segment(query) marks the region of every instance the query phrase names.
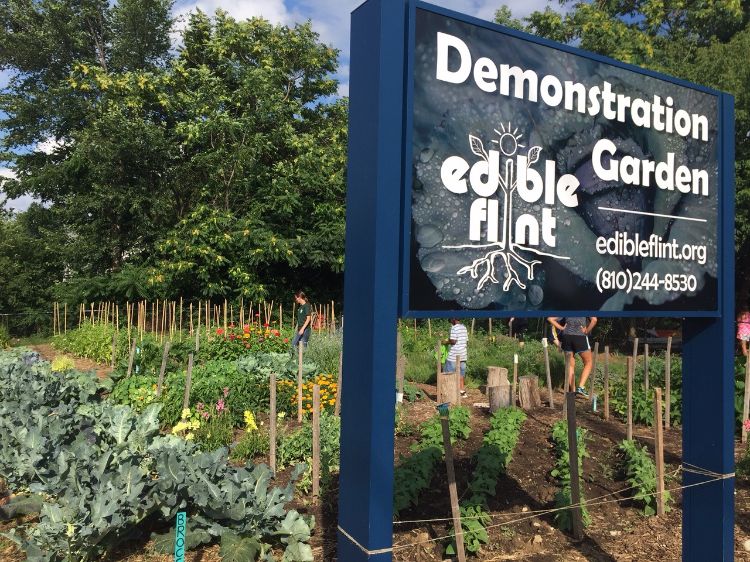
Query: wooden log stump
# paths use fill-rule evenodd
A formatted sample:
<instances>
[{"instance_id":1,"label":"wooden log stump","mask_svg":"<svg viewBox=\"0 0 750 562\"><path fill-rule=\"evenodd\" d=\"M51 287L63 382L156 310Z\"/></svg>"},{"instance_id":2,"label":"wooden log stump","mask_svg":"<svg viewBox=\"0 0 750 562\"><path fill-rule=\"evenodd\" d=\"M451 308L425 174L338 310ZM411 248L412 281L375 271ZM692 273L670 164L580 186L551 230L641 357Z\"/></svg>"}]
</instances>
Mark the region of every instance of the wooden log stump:
<instances>
[{"instance_id":1,"label":"wooden log stump","mask_svg":"<svg viewBox=\"0 0 750 562\"><path fill-rule=\"evenodd\" d=\"M487 381L487 388L489 388L501 385L501 374L502 368L498 366L488 366ZM506 371L506 380L507 378L507 368Z\"/></svg>"},{"instance_id":2,"label":"wooden log stump","mask_svg":"<svg viewBox=\"0 0 750 562\"><path fill-rule=\"evenodd\" d=\"M458 378L454 372L450 372L444 373L442 372L438 374L437 383L437 403L443 403L458 404L459 396L459 391L457 383Z\"/></svg>"},{"instance_id":3,"label":"wooden log stump","mask_svg":"<svg viewBox=\"0 0 750 562\"><path fill-rule=\"evenodd\" d=\"M541 400L539 392L538 379L535 375L527 375L519 377L519 400L521 407L525 410L530 410L536 408L541 407Z\"/></svg>"}]
</instances>

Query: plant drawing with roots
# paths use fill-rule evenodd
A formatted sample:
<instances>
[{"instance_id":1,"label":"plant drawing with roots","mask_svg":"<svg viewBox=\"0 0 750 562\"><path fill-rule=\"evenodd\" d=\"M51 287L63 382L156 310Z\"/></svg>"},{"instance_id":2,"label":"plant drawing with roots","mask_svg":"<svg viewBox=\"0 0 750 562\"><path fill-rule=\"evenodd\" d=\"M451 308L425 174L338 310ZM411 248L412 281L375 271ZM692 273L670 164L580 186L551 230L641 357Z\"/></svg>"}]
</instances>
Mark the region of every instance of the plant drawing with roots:
<instances>
[{"instance_id":1,"label":"plant drawing with roots","mask_svg":"<svg viewBox=\"0 0 750 562\"><path fill-rule=\"evenodd\" d=\"M470 273L473 279L480 278L476 290L480 291L488 282L499 283L496 274L496 258L501 257L505 268L505 278L502 288L506 293L515 282L521 290L527 288L514 266L514 262L526 270L526 280L534 280L534 266L543 263L535 259L526 259L517 252L522 251L532 252L540 256L547 256L559 259L571 259L567 257L543 252L534 248L517 244L513 240L513 210L512 203L513 193L518 187L512 158L520 148L526 148L518 142L523 135L517 133L517 128L511 133L511 126L509 122L507 130L501 123L502 132L494 129L500 140L491 140L507 158L504 173L498 174L498 181L504 195L503 224L500 240L491 244L443 246L444 249L487 248L494 248L481 257L457 271L458 276ZM489 157L480 138L469 134L470 147L473 153L489 163ZM527 151L527 169L539 160L542 147L534 146Z\"/></svg>"}]
</instances>

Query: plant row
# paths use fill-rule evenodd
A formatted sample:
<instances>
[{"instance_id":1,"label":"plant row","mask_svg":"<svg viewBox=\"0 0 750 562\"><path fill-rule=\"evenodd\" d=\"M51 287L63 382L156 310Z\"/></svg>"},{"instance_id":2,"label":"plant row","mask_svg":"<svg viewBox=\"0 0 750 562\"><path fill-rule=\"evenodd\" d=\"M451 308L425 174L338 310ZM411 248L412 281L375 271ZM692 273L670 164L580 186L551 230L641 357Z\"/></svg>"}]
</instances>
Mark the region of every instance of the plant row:
<instances>
[{"instance_id":1,"label":"plant row","mask_svg":"<svg viewBox=\"0 0 750 562\"><path fill-rule=\"evenodd\" d=\"M468 489L469 499L461 503L460 510L465 550L470 553L477 553L482 545L489 541L487 526L491 520L488 507L489 500L495 496L497 481L506 471L519 438L522 425L527 415L521 410L514 408L497 410L490 419L490 427L476 456L476 464ZM455 538L445 551L453 556L456 551ZM451 533L455 536L455 528Z\"/></svg>"},{"instance_id":2,"label":"plant row","mask_svg":"<svg viewBox=\"0 0 750 562\"><path fill-rule=\"evenodd\" d=\"M412 453L409 457L400 456L399 464L394 471L394 515L398 516L399 512L411 506L417 505L420 494L429 487L435 469L439 462L443 458L444 448L440 415L436 414L420 426L421 439L412 445L411 449ZM449 422L451 443L455 443L459 439L467 440L471 431L469 409L463 405L449 410Z\"/></svg>"},{"instance_id":3,"label":"plant row","mask_svg":"<svg viewBox=\"0 0 750 562\"><path fill-rule=\"evenodd\" d=\"M651 516L656 514L656 503L657 477L655 464L645 446L641 446L633 440L623 440L618 447L620 454L622 471L633 490L633 499L642 503L644 515ZM668 504L671 500L670 492L664 491L663 496L665 511L669 510Z\"/></svg>"},{"instance_id":4,"label":"plant row","mask_svg":"<svg viewBox=\"0 0 750 562\"><path fill-rule=\"evenodd\" d=\"M38 508L38 522L20 526L6 535L27 553L30 562L84 562L98 560L115 551L129 538L153 530L158 551L170 552L174 547L173 521L178 511L188 512L187 548L220 539L223 560L273 560L304 561L313 560L308 540L315 520L285 507L293 499L294 484L305 468L297 465L287 487L272 487L272 473L266 465L234 467L228 465L226 448L204 453L191 442L173 435L160 435L159 404L154 404L137 413L130 408L101 398L102 387L93 375L74 372L55 373L33 353L14 351L0 354L0 477L16 495L7 512L11 513L16 502Z\"/></svg>"}]
</instances>

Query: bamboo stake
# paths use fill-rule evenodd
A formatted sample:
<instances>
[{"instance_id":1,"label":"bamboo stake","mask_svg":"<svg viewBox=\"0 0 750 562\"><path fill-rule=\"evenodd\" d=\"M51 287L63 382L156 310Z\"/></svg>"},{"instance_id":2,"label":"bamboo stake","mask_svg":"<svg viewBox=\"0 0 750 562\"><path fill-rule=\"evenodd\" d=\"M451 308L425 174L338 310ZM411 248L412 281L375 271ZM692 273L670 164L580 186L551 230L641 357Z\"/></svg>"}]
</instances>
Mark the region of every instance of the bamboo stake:
<instances>
[{"instance_id":1,"label":"bamboo stake","mask_svg":"<svg viewBox=\"0 0 750 562\"><path fill-rule=\"evenodd\" d=\"M428 335L431 340L432 337L431 321L432 320L428 318L427 320L428 324Z\"/></svg>"},{"instance_id":2,"label":"bamboo stake","mask_svg":"<svg viewBox=\"0 0 750 562\"><path fill-rule=\"evenodd\" d=\"M183 315L183 298L181 295L180 300L179 321L179 341L182 342L182 337Z\"/></svg>"},{"instance_id":3,"label":"bamboo stake","mask_svg":"<svg viewBox=\"0 0 750 562\"><path fill-rule=\"evenodd\" d=\"M664 506L664 460L663 437L662 414L662 406L661 387L655 387L655 416L654 420L655 430L655 449L657 482L657 494L656 498L657 502L657 515L663 515L665 511Z\"/></svg>"},{"instance_id":4,"label":"bamboo stake","mask_svg":"<svg viewBox=\"0 0 750 562\"><path fill-rule=\"evenodd\" d=\"M276 471L276 441L277 427L276 429L277 417L276 409L277 407L276 400L277 386L275 373L271 373L270 378L270 400L269 439L270 443L269 460L269 464L273 474L275 475Z\"/></svg>"},{"instance_id":5,"label":"bamboo stake","mask_svg":"<svg viewBox=\"0 0 750 562\"><path fill-rule=\"evenodd\" d=\"M589 396L589 400L592 401L594 400L595 385L596 379L597 357L598 359L599 342L597 341L594 343L594 347L592 359L592 365L590 379L591 379Z\"/></svg>"},{"instance_id":6,"label":"bamboo stake","mask_svg":"<svg viewBox=\"0 0 750 562\"><path fill-rule=\"evenodd\" d=\"M649 387L649 345L647 342L644 346L644 384L646 393L648 393Z\"/></svg>"},{"instance_id":7,"label":"bamboo stake","mask_svg":"<svg viewBox=\"0 0 750 562\"><path fill-rule=\"evenodd\" d=\"M56 304L57 303L53 302L52 319L52 326L53 336L57 336L56 327L56 319L55 310Z\"/></svg>"},{"instance_id":8,"label":"bamboo stake","mask_svg":"<svg viewBox=\"0 0 750 562\"><path fill-rule=\"evenodd\" d=\"M518 369L518 363L519 361L518 354L514 354L513 375L512 387L511 406L514 407L517 405L516 397L517 399L517 391Z\"/></svg>"},{"instance_id":9,"label":"bamboo stake","mask_svg":"<svg viewBox=\"0 0 750 562\"><path fill-rule=\"evenodd\" d=\"M492 318L489 318L488 321L488 332L490 336L492 336L493 330L493 325Z\"/></svg>"},{"instance_id":10,"label":"bamboo stake","mask_svg":"<svg viewBox=\"0 0 750 562\"><path fill-rule=\"evenodd\" d=\"M112 338L111 353L111 371L114 371L115 367L116 353L116 334L113 334Z\"/></svg>"},{"instance_id":11,"label":"bamboo stake","mask_svg":"<svg viewBox=\"0 0 750 562\"><path fill-rule=\"evenodd\" d=\"M320 387L316 383L313 387L313 422L312 449L313 455L312 478L312 487L313 501L317 502L320 495Z\"/></svg>"},{"instance_id":12,"label":"bamboo stake","mask_svg":"<svg viewBox=\"0 0 750 562\"><path fill-rule=\"evenodd\" d=\"M67 318L68 314L68 307L67 303L68 302L64 303L64 334L68 333L67 332L67 326L68 322Z\"/></svg>"},{"instance_id":13,"label":"bamboo stake","mask_svg":"<svg viewBox=\"0 0 750 562\"><path fill-rule=\"evenodd\" d=\"M669 335L667 342L667 347L665 357L665 393L664 397L665 401L665 428L669 430L670 424L671 383L671 355L672 337Z\"/></svg>"},{"instance_id":14,"label":"bamboo stake","mask_svg":"<svg viewBox=\"0 0 750 562\"><path fill-rule=\"evenodd\" d=\"M227 300L225 297L224 301L223 314L223 328L225 333L227 332L227 328L228 324L227 319Z\"/></svg>"},{"instance_id":15,"label":"bamboo stake","mask_svg":"<svg viewBox=\"0 0 750 562\"><path fill-rule=\"evenodd\" d=\"M135 339L132 343L130 350L128 362L127 376L130 376L132 373L132 371L134 359L136 347L136 342Z\"/></svg>"}]
</instances>

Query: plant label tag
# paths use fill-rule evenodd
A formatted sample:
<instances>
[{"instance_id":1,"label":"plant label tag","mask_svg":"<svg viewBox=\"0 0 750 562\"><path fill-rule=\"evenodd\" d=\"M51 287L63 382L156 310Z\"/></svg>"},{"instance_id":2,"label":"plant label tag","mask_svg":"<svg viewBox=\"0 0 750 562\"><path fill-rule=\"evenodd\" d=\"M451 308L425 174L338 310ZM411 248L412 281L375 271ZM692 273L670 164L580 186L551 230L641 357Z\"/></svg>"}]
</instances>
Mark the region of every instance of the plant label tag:
<instances>
[{"instance_id":1,"label":"plant label tag","mask_svg":"<svg viewBox=\"0 0 750 562\"><path fill-rule=\"evenodd\" d=\"M175 539L174 562L184 562L185 558L186 544L186 529L187 517L186 512L178 512L176 518Z\"/></svg>"}]
</instances>

